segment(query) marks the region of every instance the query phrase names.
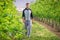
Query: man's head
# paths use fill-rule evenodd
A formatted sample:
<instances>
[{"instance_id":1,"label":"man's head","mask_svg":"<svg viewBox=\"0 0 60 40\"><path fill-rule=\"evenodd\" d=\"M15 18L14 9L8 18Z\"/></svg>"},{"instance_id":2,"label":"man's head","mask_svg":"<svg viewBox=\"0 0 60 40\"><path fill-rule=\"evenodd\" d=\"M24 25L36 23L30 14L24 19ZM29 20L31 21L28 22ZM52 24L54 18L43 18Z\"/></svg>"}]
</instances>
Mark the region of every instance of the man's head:
<instances>
[{"instance_id":1,"label":"man's head","mask_svg":"<svg viewBox=\"0 0 60 40\"><path fill-rule=\"evenodd\" d=\"M26 8L29 8L30 4L28 3L26 3Z\"/></svg>"}]
</instances>

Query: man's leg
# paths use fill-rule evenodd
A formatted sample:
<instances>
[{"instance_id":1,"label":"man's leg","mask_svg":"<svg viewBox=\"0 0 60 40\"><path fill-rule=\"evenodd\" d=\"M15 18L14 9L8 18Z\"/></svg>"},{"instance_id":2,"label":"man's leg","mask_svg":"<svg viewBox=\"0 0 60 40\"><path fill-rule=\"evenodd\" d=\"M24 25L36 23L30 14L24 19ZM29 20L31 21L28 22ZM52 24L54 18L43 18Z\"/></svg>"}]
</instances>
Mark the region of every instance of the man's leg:
<instances>
[{"instance_id":1,"label":"man's leg","mask_svg":"<svg viewBox=\"0 0 60 40\"><path fill-rule=\"evenodd\" d=\"M25 23L25 35L27 35L27 20Z\"/></svg>"},{"instance_id":2,"label":"man's leg","mask_svg":"<svg viewBox=\"0 0 60 40\"><path fill-rule=\"evenodd\" d=\"M30 22L31 21L28 21L27 32L27 36L30 37L31 27L32 26Z\"/></svg>"}]
</instances>

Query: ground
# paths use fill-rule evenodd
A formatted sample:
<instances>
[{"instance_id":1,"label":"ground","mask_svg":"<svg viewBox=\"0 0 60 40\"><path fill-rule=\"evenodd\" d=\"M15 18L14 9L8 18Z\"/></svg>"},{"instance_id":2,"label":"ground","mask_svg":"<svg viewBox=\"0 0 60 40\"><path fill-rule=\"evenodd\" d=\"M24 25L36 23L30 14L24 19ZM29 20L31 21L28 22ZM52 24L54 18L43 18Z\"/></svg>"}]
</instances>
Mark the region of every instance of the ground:
<instances>
[{"instance_id":1,"label":"ground","mask_svg":"<svg viewBox=\"0 0 60 40\"><path fill-rule=\"evenodd\" d=\"M26 37L24 40L60 40L58 37L59 36L57 36L46 28L44 27L46 26L41 25L36 21L35 20L32 26L32 28L31 37L29 38Z\"/></svg>"},{"instance_id":2,"label":"ground","mask_svg":"<svg viewBox=\"0 0 60 40\"><path fill-rule=\"evenodd\" d=\"M32 27L31 34L30 38L24 37L23 40L60 40L60 38L55 34L49 30L48 31L48 27L47 29L44 25L42 25L38 22L34 20L33 23ZM23 23L22 20L22 19L19 20ZM20 16L21 18L21 15ZM25 25L23 25L23 26L24 26Z\"/></svg>"}]
</instances>

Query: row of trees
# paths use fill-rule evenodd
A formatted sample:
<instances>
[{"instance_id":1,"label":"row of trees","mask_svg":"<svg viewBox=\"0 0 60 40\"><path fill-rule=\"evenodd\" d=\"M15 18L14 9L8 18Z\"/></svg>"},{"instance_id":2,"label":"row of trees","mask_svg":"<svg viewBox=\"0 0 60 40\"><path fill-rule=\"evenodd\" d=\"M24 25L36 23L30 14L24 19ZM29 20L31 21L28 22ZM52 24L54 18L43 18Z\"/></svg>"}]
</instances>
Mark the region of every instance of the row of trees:
<instances>
[{"instance_id":1,"label":"row of trees","mask_svg":"<svg viewBox=\"0 0 60 40\"><path fill-rule=\"evenodd\" d=\"M15 0L0 0L0 40L21 40L23 36L22 33L23 35L22 30L22 24L19 20L20 17L16 15L18 13L16 9L16 8L13 3Z\"/></svg>"},{"instance_id":2,"label":"row of trees","mask_svg":"<svg viewBox=\"0 0 60 40\"><path fill-rule=\"evenodd\" d=\"M60 30L60 0L36 0L36 3L33 3L31 6L32 12L33 10L34 17L39 19L41 21L55 28L56 30L57 28L59 32Z\"/></svg>"}]
</instances>

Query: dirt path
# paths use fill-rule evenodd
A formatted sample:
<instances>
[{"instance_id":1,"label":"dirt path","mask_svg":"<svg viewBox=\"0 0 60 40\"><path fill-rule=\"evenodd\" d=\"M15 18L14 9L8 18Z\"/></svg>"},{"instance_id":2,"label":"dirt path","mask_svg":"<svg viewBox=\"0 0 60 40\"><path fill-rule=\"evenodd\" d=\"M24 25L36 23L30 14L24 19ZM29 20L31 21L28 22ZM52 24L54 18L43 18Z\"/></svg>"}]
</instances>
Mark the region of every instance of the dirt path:
<instances>
[{"instance_id":1,"label":"dirt path","mask_svg":"<svg viewBox=\"0 0 60 40\"><path fill-rule=\"evenodd\" d=\"M57 32L57 30L46 24L41 22L34 19L34 21L36 21L42 25L44 25L47 29L55 34L60 38L60 32Z\"/></svg>"},{"instance_id":2,"label":"dirt path","mask_svg":"<svg viewBox=\"0 0 60 40\"><path fill-rule=\"evenodd\" d=\"M31 34L30 38L25 37L23 40L60 40L60 38L50 31L43 25L38 22L34 20L33 22Z\"/></svg>"}]
</instances>

